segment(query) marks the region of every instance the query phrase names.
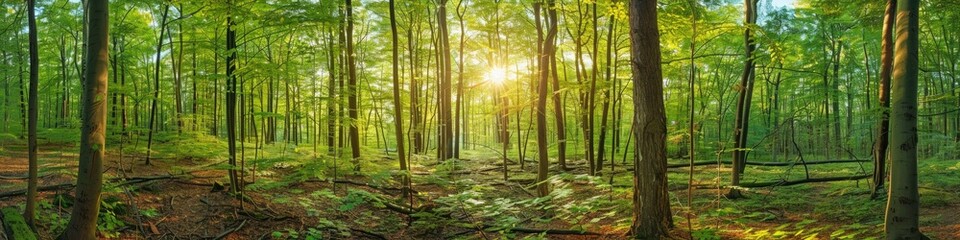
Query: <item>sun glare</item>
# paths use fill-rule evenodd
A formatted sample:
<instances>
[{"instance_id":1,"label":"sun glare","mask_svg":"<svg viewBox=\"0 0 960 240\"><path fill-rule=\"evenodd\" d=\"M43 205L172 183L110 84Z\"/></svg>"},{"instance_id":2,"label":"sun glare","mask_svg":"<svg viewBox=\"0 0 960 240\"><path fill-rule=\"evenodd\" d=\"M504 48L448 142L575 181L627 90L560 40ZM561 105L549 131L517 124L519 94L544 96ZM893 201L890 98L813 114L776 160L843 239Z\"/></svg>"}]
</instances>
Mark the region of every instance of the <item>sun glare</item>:
<instances>
[{"instance_id":1,"label":"sun glare","mask_svg":"<svg viewBox=\"0 0 960 240\"><path fill-rule=\"evenodd\" d=\"M488 82L496 85L500 85L505 81L506 77L506 72L504 69L497 67L493 68L491 68L484 76L484 80Z\"/></svg>"}]
</instances>

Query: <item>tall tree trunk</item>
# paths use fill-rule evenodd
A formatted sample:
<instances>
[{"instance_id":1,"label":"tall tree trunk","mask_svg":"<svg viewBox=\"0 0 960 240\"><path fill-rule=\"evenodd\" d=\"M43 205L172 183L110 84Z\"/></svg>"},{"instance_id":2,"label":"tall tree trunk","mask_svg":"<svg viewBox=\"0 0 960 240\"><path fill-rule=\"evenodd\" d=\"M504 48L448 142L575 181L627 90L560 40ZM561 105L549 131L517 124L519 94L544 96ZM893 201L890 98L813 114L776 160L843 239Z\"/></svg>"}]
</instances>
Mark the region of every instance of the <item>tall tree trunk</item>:
<instances>
[{"instance_id":1,"label":"tall tree trunk","mask_svg":"<svg viewBox=\"0 0 960 240\"><path fill-rule=\"evenodd\" d=\"M418 33L417 38L414 38L414 23L415 19L412 15L409 20L410 25L407 29L408 49L408 53L410 60L410 81L411 125L413 153L422 153L424 152L422 129L420 129L422 116L419 103L420 101L421 88L419 84L418 77L419 77L417 68L418 58L417 49L418 51L417 42L420 36ZM415 26L419 29L419 25Z\"/></svg>"},{"instance_id":2,"label":"tall tree trunk","mask_svg":"<svg viewBox=\"0 0 960 240\"><path fill-rule=\"evenodd\" d=\"M899 0L897 4L896 33L896 40L891 91L890 143L897 147L890 149L892 163L890 189L886 207L885 230L888 239L927 239L919 230L920 197L918 191L917 154L918 139L917 130L918 83L919 19L919 0Z\"/></svg>"},{"instance_id":3,"label":"tall tree trunk","mask_svg":"<svg viewBox=\"0 0 960 240\"><path fill-rule=\"evenodd\" d=\"M35 219L37 202L38 168L37 150L38 151L37 141L38 99L39 63L38 38L35 9L36 0L27 0L29 43L29 60L30 68L28 115L28 165L28 183L26 205L24 216L28 225L36 229Z\"/></svg>"},{"instance_id":4,"label":"tall tree trunk","mask_svg":"<svg viewBox=\"0 0 960 240\"><path fill-rule=\"evenodd\" d=\"M397 143L397 149L399 162L401 171L403 171L402 176L403 193L404 197L409 196L410 192L409 166L407 162L403 130L403 103L401 100L400 92L401 87L400 83L399 60L399 49L395 7L395 0L390 0L389 5L391 30L392 54L392 69L393 91L394 109L395 135Z\"/></svg>"},{"instance_id":5,"label":"tall tree trunk","mask_svg":"<svg viewBox=\"0 0 960 240\"><path fill-rule=\"evenodd\" d=\"M151 100L151 105L148 130L147 150L145 164L150 165L151 154L153 138L155 128L156 117L160 92L160 87L161 55L163 43L163 40L167 23L167 18L169 11L169 5L163 5L164 11L161 18L159 35L158 39L156 55L155 59L154 80L153 98Z\"/></svg>"},{"instance_id":6,"label":"tall tree trunk","mask_svg":"<svg viewBox=\"0 0 960 240\"><path fill-rule=\"evenodd\" d=\"M226 112L226 127L227 132L229 157L228 162L230 166L228 173L230 181L230 190L232 194L238 194L242 188L241 187L237 172L237 149L236 144L237 140L236 129L237 121L236 117L237 111L237 77L235 72L237 67L236 58L237 58L236 47L236 35L233 24L233 15L228 15L226 22L226 46L228 54L226 58L226 89L225 98ZM227 3L232 5L232 2Z\"/></svg>"},{"instance_id":7,"label":"tall tree trunk","mask_svg":"<svg viewBox=\"0 0 960 240\"><path fill-rule=\"evenodd\" d=\"M609 87L604 87L603 100L601 108L601 118L597 150L597 169L598 171L602 170L605 154L605 143L608 125L610 106L611 88ZM604 84L605 86L613 81L612 76L612 69L614 65L612 55L614 54L612 48L614 40L613 39L614 26L616 17L610 16L608 23L608 28L606 48L605 59L605 80L607 84Z\"/></svg>"},{"instance_id":8,"label":"tall tree trunk","mask_svg":"<svg viewBox=\"0 0 960 240\"><path fill-rule=\"evenodd\" d=\"M630 233L640 239L657 239L668 236L669 230L673 225L672 214L670 210L669 194L667 190L667 164L665 143L666 139L666 119L663 98L663 81L662 77L659 34L657 20L657 1L649 0L631 0L629 9L633 80L634 88L633 92L635 113L634 120L636 128L633 133L636 139L635 145L633 180L634 185L633 202L633 221Z\"/></svg>"},{"instance_id":9,"label":"tall tree trunk","mask_svg":"<svg viewBox=\"0 0 960 240\"><path fill-rule=\"evenodd\" d=\"M351 147L352 161L354 165L354 172L360 172L360 164L359 160L360 156L359 130L357 125L358 117L358 98L356 66L354 53L353 22L352 0L346 0L346 47L346 55L348 74L347 93L348 97L349 133L349 139Z\"/></svg>"},{"instance_id":10,"label":"tall tree trunk","mask_svg":"<svg viewBox=\"0 0 960 240\"><path fill-rule=\"evenodd\" d=\"M337 58L334 49L334 33L331 31L328 35L328 72L329 76L328 83L327 120L327 127L326 144L329 155L334 155L337 146L335 141L337 130L338 115L336 111L339 104L337 96L338 89L336 83L336 78L337 74L336 67L336 62ZM275 132L275 125L272 130Z\"/></svg>"},{"instance_id":11,"label":"tall tree trunk","mask_svg":"<svg viewBox=\"0 0 960 240\"><path fill-rule=\"evenodd\" d=\"M592 175L598 175L602 167L601 159L597 158L596 145L595 137L596 137L595 129L597 85L599 69L599 31L597 9L598 2L594 2L591 9L593 30L592 37L592 51L590 54L592 64L591 68L590 87L587 99L587 131L588 135L586 139L587 141L587 151L589 151L589 158L596 163L590 171Z\"/></svg>"},{"instance_id":12,"label":"tall tree trunk","mask_svg":"<svg viewBox=\"0 0 960 240\"><path fill-rule=\"evenodd\" d=\"M84 88L82 101L83 127L82 126L75 204L68 224L59 239L95 239L97 230L97 220L99 209L102 184L102 163L105 145L107 88L108 82L107 71L109 59L108 35L109 29L108 0L88 0L87 12L89 17L87 22L88 26L87 49L85 64Z\"/></svg>"},{"instance_id":13,"label":"tall tree trunk","mask_svg":"<svg viewBox=\"0 0 960 240\"><path fill-rule=\"evenodd\" d=\"M840 64L843 48L843 40L837 40L834 54L833 71L833 78L832 85L829 91L831 91L831 95L833 119L832 119L834 143L836 146L835 150L837 151L838 156L840 156L844 149L843 145L841 128L840 113L840 103L839 98L840 92L839 87L840 77L839 79Z\"/></svg>"},{"instance_id":14,"label":"tall tree trunk","mask_svg":"<svg viewBox=\"0 0 960 240\"><path fill-rule=\"evenodd\" d=\"M745 168L749 121L755 74L754 69L755 68L753 52L756 47L753 37L753 27L756 23L756 12L757 0L745 0L745 8L744 13L745 21L744 25L745 53L744 67L739 86L739 92L734 134L735 145L733 151L733 169L732 186L739 186L741 175ZM734 187L730 192L729 196L735 197L740 194Z\"/></svg>"},{"instance_id":15,"label":"tall tree trunk","mask_svg":"<svg viewBox=\"0 0 960 240\"><path fill-rule=\"evenodd\" d=\"M183 44L183 29L182 24L178 23L178 41L176 50L180 50L176 53L176 57L171 56L171 61L173 69L173 73L174 87L173 87L175 106L175 113L174 117L177 125L177 133L181 134L183 130L183 106L182 80L183 58L184 53ZM172 36L172 33L169 33L171 54L175 52ZM181 6L178 10L180 20L184 17L182 12L183 10ZM169 27L167 31L171 31Z\"/></svg>"},{"instance_id":16,"label":"tall tree trunk","mask_svg":"<svg viewBox=\"0 0 960 240\"><path fill-rule=\"evenodd\" d=\"M878 100L881 110L880 121L877 127L877 136L873 150L874 160L873 185L871 199L875 199L881 195L886 178L886 173L885 169L889 142L888 133L889 135L890 107L890 89L891 73L893 69L893 57L894 45L893 38L895 23L896 8L898 0L888 0L885 13L881 44L881 66L880 71L879 94Z\"/></svg>"},{"instance_id":17,"label":"tall tree trunk","mask_svg":"<svg viewBox=\"0 0 960 240\"><path fill-rule=\"evenodd\" d=\"M567 170L566 155L567 138L566 137L564 106L561 100L561 95L562 93L559 81L559 77L556 58L552 58L550 61L552 76L552 81L553 89L552 96L554 108L555 122L557 134L558 162L561 170ZM548 11L555 11L555 9L548 9ZM558 18L554 17L558 22Z\"/></svg>"},{"instance_id":18,"label":"tall tree trunk","mask_svg":"<svg viewBox=\"0 0 960 240\"><path fill-rule=\"evenodd\" d=\"M454 121L454 127L452 139L453 139L453 144L452 148L453 150L452 157L459 159L460 157L461 129L461 113L464 100L463 93L464 95L464 57L465 33L464 16L466 12L466 6L463 6L465 0L460 0L458 3L456 12L458 17L460 28L459 45L458 58L459 56L458 67L458 78L456 94L456 101Z\"/></svg>"},{"instance_id":19,"label":"tall tree trunk","mask_svg":"<svg viewBox=\"0 0 960 240\"><path fill-rule=\"evenodd\" d=\"M439 103L440 126L441 136L438 140L441 152L441 160L449 159L453 157L453 124L451 110L451 81L452 76L449 37L449 33L446 18L446 9L447 0L440 0L437 13L441 52L439 53L441 70L439 93Z\"/></svg>"}]
</instances>

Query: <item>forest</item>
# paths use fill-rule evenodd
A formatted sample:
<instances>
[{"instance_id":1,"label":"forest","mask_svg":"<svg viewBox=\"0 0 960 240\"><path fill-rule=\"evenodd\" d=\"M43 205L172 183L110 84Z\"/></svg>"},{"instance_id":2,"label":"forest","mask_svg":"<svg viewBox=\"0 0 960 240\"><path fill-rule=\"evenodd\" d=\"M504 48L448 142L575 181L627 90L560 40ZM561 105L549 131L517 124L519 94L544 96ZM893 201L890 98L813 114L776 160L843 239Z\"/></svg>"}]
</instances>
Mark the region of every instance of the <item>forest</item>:
<instances>
[{"instance_id":1,"label":"forest","mask_svg":"<svg viewBox=\"0 0 960 240\"><path fill-rule=\"evenodd\" d=\"M0 239L796 239L960 239L960 33L960 0L180 0L0 0L0 220Z\"/></svg>"}]
</instances>

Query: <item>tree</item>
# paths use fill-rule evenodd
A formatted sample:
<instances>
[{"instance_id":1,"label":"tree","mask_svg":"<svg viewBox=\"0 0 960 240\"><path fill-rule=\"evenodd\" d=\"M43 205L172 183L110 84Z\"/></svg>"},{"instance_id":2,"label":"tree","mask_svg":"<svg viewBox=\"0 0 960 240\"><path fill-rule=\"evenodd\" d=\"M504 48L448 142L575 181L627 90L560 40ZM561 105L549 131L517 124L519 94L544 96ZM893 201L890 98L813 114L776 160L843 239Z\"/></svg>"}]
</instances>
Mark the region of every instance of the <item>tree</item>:
<instances>
[{"instance_id":1,"label":"tree","mask_svg":"<svg viewBox=\"0 0 960 240\"><path fill-rule=\"evenodd\" d=\"M917 156L918 136L917 109L918 105L919 39L919 0L897 0L896 39L891 94L890 142L895 148L890 149L891 165L890 189L886 207L885 230L888 239L922 239L926 238L919 230L919 210L920 198L918 190Z\"/></svg>"},{"instance_id":2,"label":"tree","mask_svg":"<svg viewBox=\"0 0 960 240\"><path fill-rule=\"evenodd\" d=\"M886 160L888 152L889 138L889 127L890 89L891 73L893 65L893 56L894 46L893 37L894 19L896 11L897 0L888 0L885 12L883 25L881 45L882 45L880 77L879 88L879 102L881 110L881 118L877 128L876 142L874 148L874 159L873 186L871 198L877 198L880 194L886 180Z\"/></svg>"},{"instance_id":3,"label":"tree","mask_svg":"<svg viewBox=\"0 0 960 240\"><path fill-rule=\"evenodd\" d=\"M156 128L155 124L160 93L160 89L161 55L163 47L163 39L166 33L167 19L170 8L168 5L164 5L160 23L160 29L158 35L155 59L153 97L151 100L151 105L149 117L147 149L145 164L150 166L150 161L153 139L154 131Z\"/></svg>"},{"instance_id":4,"label":"tree","mask_svg":"<svg viewBox=\"0 0 960 240\"><path fill-rule=\"evenodd\" d=\"M226 92L225 96L226 114L226 122L229 157L228 162L230 166L228 173L230 181L230 189L232 194L237 194L241 188L236 168L237 166L237 150L236 143L238 139L236 134L237 124L236 114L237 112L237 78L236 73L237 65L236 61L237 55L236 34L234 28L233 14L232 10L227 16L226 21L226 48L227 52L226 63ZM228 7L235 7L228 0Z\"/></svg>"},{"instance_id":5,"label":"tree","mask_svg":"<svg viewBox=\"0 0 960 240\"><path fill-rule=\"evenodd\" d=\"M107 87L108 83L109 41L108 37L109 29L109 9L107 0L88 0L85 13L88 15L85 62L83 91L82 120L83 124L81 134L79 160L79 167L77 177L76 197L71 216L64 233L58 239L95 239L97 230L97 219L99 211L102 186L102 163L105 146Z\"/></svg>"},{"instance_id":6,"label":"tree","mask_svg":"<svg viewBox=\"0 0 960 240\"><path fill-rule=\"evenodd\" d=\"M547 181L549 162L547 136L546 106L550 73L551 59L555 58L555 44L557 32L557 25L555 5L555 0L546 0L546 13L547 34L545 38L539 37L542 41L542 48L539 54L538 63L539 71L537 87L538 96L536 109L537 135L537 146L539 162L537 179L538 185L538 193L542 196L548 195L550 191ZM540 18L541 7L542 1L535 4L535 14L537 23L538 37L543 34Z\"/></svg>"},{"instance_id":7,"label":"tree","mask_svg":"<svg viewBox=\"0 0 960 240\"><path fill-rule=\"evenodd\" d=\"M453 157L453 123L451 111L451 81L452 77L449 35L446 10L447 0L439 0L437 14L438 33L440 38L440 49L439 56L440 62L439 95L440 134L439 143L440 159L445 160Z\"/></svg>"},{"instance_id":8,"label":"tree","mask_svg":"<svg viewBox=\"0 0 960 240\"><path fill-rule=\"evenodd\" d=\"M754 57L754 50L757 48L753 38L753 28L756 23L757 16L756 9L758 0L745 0L744 5L744 39L745 43L744 66L740 82L737 88L739 92L737 106L737 111L734 126L734 141L733 158L732 185L739 186L741 176L745 168L750 112L754 86L755 70ZM739 192L736 188L732 188L727 196L732 197L739 197Z\"/></svg>"},{"instance_id":9,"label":"tree","mask_svg":"<svg viewBox=\"0 0 960 240\"><path fill-rule=\"evenodd\" d=\"M38 163L37 154L38 150L37 139L37 127L39 100L38 93L39 71L39 61L38 38L35 8L36 0L28 0L27 2L29 41L29 72L30 78L29 82L28 125L28 167L28 184L26 206L24 214L27 224L36 229L35 219L37 202L38 168Z\"/></svg>"},{"instance_id":10,"label":"tree","mask_svg":"<svg viewBox=\"0 0 960 240\"><path fill-rule=\"evenodd\" d=\"M397 30L395 4L395 0L390 0L389 4L392 46L392 69L393 91L394 108L395 130L398 156L400 167L403 172L402 183L404 190L403 195L409 195L410 181L408 175L409 166L407 162L403 130L403 111L400 91L399 54L398 34Z\"/></svg>"},{"instance_id":11,"label":"tree","mask_svg":"<svg viewBox=\"0 0 960 240\"><path fill-rule=\"evenodd\" d=\"M346 89L348 97L349 135L349 139L351 148L352 160L355 172L360 172L360 164L359 160L360 156L359 130L357 125L358 117L358 100L357 79L353 32L354 31L352 1L350 0L345 0L346 6L346 59L348 78Z\"/></svg>"},{"instance_id":12,"label":"tree","mask_svg":"<svg viewBox=\"0 0 960 240\"><path fill-rule=\"evenodd\" d=\"M636 128L633 134L637 140L634 145L635 149L633 162L635 167L633 174L633 223L631 227L631 234L641 239L657 239L668 235L668 231L673 225L667 188L667 167L665 142L666 138L666 118L663 97L663 81L661 67L660 44L657 17L657 0L630 0L629 5L629 21L630 27L632 76L634 87L633 93L635 113L634 120Z\"/></svg>"}]
</instances>

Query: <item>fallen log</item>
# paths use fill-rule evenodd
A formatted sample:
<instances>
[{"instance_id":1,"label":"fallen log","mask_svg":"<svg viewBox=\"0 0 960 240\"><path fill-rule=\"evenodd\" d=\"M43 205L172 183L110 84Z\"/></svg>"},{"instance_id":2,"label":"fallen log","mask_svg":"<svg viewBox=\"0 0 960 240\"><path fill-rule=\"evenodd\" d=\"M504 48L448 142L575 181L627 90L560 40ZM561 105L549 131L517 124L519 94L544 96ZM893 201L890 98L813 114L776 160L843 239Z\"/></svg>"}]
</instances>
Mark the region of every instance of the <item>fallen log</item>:
<instances>
[{"instance_id":1,"label":"fallen log","mask_svg":"<svg viewBox=\"0 0 960 240\"><path fill-rule=\"evenodd\" d=\"M825 182L842 181L857 180L864 179L872 177L872 174L865 174L863 175L859 175L839 177L814 178L810 178L798 180L783 180L766 182L746 183L741 183L739 187L756 188L764 187L785 186L789 186L802 184L806 183Z\"/></svg>"},{"instance_id":2,"label":"fallen log","mask_svg":"<svg viewBox=\"0 0 960 240\"><path fill-rule=\"evenodd\" d=\"M791 162L763 162L747 161L745 165L762 166L780 166L803 165L816 165L821 164L844 163L866 163L873 162L870 160L823 160L821 161L808 161L804 164L805 163ZM717 165L717 161L713 160L709 160L707 161L702 161L694 162L693 166ZM677 168L688 167L691 165L688 163L679 163L677 164L668 164L666 168ZM723 160L722 163L725 164L732 164L732 161L728 160ZM628 170L632 170L632 168L628 168Z\"/></svg>"},{"instance_id":3,"label":"fallen log","mask_svg":"<svg viewBox=\"0 0 960 240\"><path fill-rule=\"evenodd\" d=\"M122 182L117 185L121 186L142 183L158 180L175 179L180 179L190 175L160 175L158 176L154 176L134 177L128 178ZM38 187L37 191L40 192L67 190L72 189L76 186L75 183L62 183L62 184L43 186ZM26 193L26 189L13 190L15 191L4 192L0 193L0 199L10 197L20 196ZM122 180L120 178L112 178L107 181L113 182Z\"/></svg>"},{"instance_id":4,"label":"fallen log","mask_svg":"<svg viewBox=\"0 0 960 240\"><path fill-rule=\"evenodd\" d=\"M27 225L25 220L18 210L12 207L2 208L2 215L0 215L4 231L9 239L14 240L34 240L38 239L36 235L31 228Z\"/></svg>"},{"instance_id":5,"label":"fallen log","mask_svg":"<svg viewBox=\"0 0 960 240\"><path fill-rule=\"evenodd\" d=\"M37 190L39 192L53 191L64 190L68 190L74 188L76 184L68 183L64 183L62 184L43 186L38 187ZM17 190L6 192L0 193L0 199L10 197L20 196L26 194L26 189Z\"/></svg>"},{"instance_id":6,"label":"fallen log","mask_svg":"<svg viewBox=\"0 0 960 240\"><path fill-rule=\"evenodd\" d=\"M872 177L872 174L866 174L864 175L859 175L839 177L813 178L797 180L781 180L762 182L741 183L739 187L750 188L777 187L778 186L789 186L809 183L826 182L845 181L866 179ZM711 184L695 184L692 189L700 189L707 190L720 188L723 189L728 189L734 187L729 185L721 185L719 186ZM677 185L668 187L668 191L682 190L687 189L689 185ZM613 187L622 188L632 188L632 185L618 184L613 185Z\"/></svg>"}]
</instances>

